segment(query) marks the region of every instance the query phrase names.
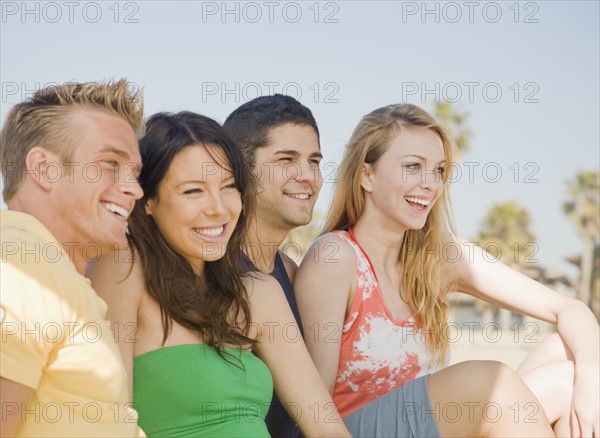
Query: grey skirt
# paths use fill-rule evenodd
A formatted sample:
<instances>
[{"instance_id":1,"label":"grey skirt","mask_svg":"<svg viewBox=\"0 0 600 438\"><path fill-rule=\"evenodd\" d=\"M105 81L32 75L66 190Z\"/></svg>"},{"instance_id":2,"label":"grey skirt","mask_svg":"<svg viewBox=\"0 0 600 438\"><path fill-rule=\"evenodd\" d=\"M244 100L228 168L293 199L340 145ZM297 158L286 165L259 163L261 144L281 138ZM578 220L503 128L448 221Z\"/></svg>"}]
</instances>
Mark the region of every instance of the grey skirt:
<instances>
[{"instance_id":1,"label":"grey skirt","mask_svg":"<svg viewBox=\"0 0 600 438\"><path fill-rule=\"evenodd\" d=\"M345 423L352 436L358 438L385 438L389 437L416 438L440 438L439 433L429 398L427 385L429 374L410 381L401 387L371 402L344 418Z\"/></svg>"}]
</instances>

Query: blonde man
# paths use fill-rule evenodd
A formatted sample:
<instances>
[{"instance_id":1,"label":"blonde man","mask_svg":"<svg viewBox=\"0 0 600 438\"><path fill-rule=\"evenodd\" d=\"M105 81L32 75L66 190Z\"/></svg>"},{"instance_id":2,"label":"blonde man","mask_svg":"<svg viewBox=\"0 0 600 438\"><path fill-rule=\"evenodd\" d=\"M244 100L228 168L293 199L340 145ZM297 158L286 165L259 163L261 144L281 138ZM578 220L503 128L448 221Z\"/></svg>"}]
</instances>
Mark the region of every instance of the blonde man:
<instances>
[{"instance_id":1,"label":"blonde man","mask_svg":"<svg viewBox=\"0 0 600 438\"><path fill-rule=\"evenodd\" d=\"M88 260L126 244L127 220L136 200L143 195L137 180L141 165L137 137L144 131L142 98L129 91L125 80L107 83L70 83L40 90L29 99L11 108L0 134L0 153L4 186L3 195L9 211L1 211L1 243L2 247L0 313L1 346L0 395L2 436L141 436L136 423L136 413L131 406L125 371L108 322L105 318L107 308L83 275Z\"/></svg>"}]
</instances>

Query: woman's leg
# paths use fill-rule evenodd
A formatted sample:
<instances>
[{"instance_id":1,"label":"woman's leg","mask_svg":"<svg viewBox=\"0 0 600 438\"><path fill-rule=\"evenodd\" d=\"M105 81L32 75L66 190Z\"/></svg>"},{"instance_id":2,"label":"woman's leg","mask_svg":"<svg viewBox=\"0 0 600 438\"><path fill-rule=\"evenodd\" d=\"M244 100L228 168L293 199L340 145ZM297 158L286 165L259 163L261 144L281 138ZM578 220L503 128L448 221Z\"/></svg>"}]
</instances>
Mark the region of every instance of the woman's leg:
<instances>
[{"instance_id":1,"label":"woman's leg","mask_svg":"<svg viewBox=\"0 0 600 438\"><path fill-rule=\"evenodd\" d=\"M552 334L541 341L525 358L517 370L518 373L522 375L536 368L552 362L569 361L574 361L573 355L558 334Z\"/></svg>"},{"instance_id":2,"label":"woman's leg","mask_svg":"<svg viewBox=\"0 0 600 438\"><path fill-rule=\"evenodd\" d=\"M506 365L499 362L487 361L468 361L451 366L431 375L428 384L430 401L442 437L555 437L547 418L536 397L516 372Z\"/></svg>"},{"instance_id":3,"label":"woman's leg","mask_svg":"<svg viewBox=\"0 0 600 438\"><path fill-rule=\"evenodd\" d=\"M539 400L551 423L557 436L570 436L569 419L572 395L574 372L573 355L558 334L553 334L544 339L525 359L517 371Z\"/></svg>"},{"instance_id":4,"label":"woman's leg","mask_svg":"<svg viewBox=\"0 0 600 438\"><path fill-rule=\"evenodd\" d=\"M553 427L556 436L561 437L570 437L570 432L569 419L572 396L574 372L573 362L567 361L560 361L545 364L520 375L539 401Z\"/></svg>"}]
</instances>

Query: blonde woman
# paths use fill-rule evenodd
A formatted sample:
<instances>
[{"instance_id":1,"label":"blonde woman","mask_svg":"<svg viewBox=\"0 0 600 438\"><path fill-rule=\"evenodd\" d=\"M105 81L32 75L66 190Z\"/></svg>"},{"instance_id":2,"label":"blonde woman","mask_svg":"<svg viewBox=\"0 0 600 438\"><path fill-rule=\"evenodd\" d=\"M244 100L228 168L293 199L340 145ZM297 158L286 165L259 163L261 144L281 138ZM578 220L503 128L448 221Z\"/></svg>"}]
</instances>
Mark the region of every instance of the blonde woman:
<instances>
[{"instance_id":1,"label":"blonde woman","mask_svg":"<svg viewBox=\"0 0 600 438\"><path fill-rule=\"evenodd\" d=\"M474 249L451 232L447 189L452 153L446 134L429 114L414 105L402 104L380 108L365 116L356 128L346 149L323 234L310 249L296 275L294 286L303 323L309 332L305 342L352 436L552 436L551 423L558 435L598 436L598 326L591 312L580 302L562 296L499 263L488 263L481 249ZM499 362L471 361L447 367L448 344L444 328L448 318L447 292L459 290L509 309L557 324L559 337L538 347L517 373ZM444 244L451 244L465 252L451 262L440 256Z\"/></svg>"}]
</instances>

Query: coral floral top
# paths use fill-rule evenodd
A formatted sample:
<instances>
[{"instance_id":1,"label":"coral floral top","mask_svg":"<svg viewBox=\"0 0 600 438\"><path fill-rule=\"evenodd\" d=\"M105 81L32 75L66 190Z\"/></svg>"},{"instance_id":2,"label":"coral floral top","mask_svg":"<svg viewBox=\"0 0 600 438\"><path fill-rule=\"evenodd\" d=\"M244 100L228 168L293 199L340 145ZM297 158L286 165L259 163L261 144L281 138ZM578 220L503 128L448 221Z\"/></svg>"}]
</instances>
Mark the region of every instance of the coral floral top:
<instances>
[{"instance_id":1,"label":"coral floral top","mask_svg":"<svg viewBox=\"0 0 600 438\"><path fill-rule=\"evenodd\" d=\"M333 232L351 245L356 252L358 260L357 273L357 286L350 312L342 331L340 358L333 395L333 400L343 418L372 401L400 387L410 380L437 371L440 367L437 361L430 361L431 356L426 350L425 339L419 325L413 317L403 321L394 320L383 299L376 275L369 258L356 241L351 230Z\"/></svg>"}]
</instances>

